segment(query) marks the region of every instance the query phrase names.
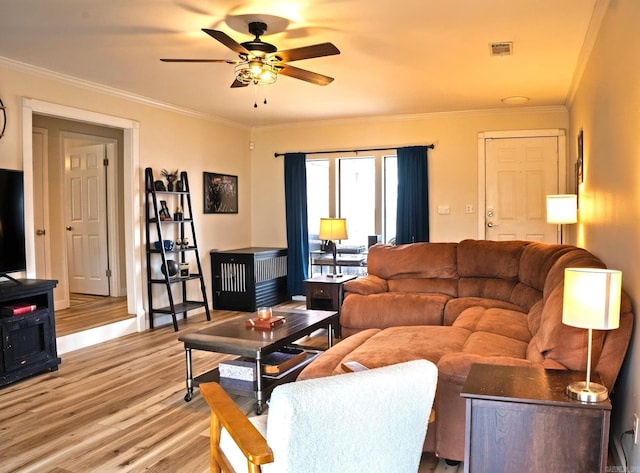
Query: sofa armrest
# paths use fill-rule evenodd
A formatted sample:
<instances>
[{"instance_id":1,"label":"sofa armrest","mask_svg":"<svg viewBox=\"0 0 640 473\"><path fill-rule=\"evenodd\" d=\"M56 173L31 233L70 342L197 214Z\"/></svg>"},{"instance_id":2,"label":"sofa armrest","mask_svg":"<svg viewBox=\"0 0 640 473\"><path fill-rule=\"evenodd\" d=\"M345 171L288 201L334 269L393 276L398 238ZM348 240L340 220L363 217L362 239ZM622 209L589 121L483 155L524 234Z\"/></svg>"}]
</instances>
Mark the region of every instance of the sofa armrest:
<instances>
[{"instance_id":1,"label":"sofa armrest","mask_svg":"<svg viewBox=\"0 0 640 473\"><path fill-rule=\"evenodd\" d=\"M388 292L388 285L386 280L374 275L367 275L348 281L344 284L345 293L355 293L365 295Z\"/></svg>"}]
</instances>

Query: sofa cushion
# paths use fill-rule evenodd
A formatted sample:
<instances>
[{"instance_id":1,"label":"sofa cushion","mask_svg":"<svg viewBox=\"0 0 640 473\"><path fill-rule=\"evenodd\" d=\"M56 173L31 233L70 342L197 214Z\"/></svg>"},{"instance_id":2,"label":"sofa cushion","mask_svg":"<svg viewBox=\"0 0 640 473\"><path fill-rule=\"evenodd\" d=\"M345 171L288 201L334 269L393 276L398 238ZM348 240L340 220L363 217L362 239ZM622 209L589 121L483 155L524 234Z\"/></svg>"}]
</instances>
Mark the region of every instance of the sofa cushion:
<instances>
[{"instance_id":1,"label":"sofa cushion","mask_svg":"<svg viewBox=\"0 0 640 473\"><path fill-rule=\"evenodd\" d=\"M520 359L526 359L528 343L502 335L486 332L473 332L468 338L462 350L463 353L482 355L484 357L506 357Z\"/></svg>"},{"instance_id":2,"label":"sofa cushion","mask_svg":"<svg viewBox=\"0 0 640 473\"><path fill-rule=\"evenodd\" d=\"M461 313L472 307L491 308L495 308L519 311L521 308L512 303L488 298L476 297L461 297L449 300L445 307L443 325L452 325Z\"/></svg>"},{"instance_id":3,"label":"sofa cushion","mask_svg":"<svg viewBox=\"0 0 640 473\"><path fill-rule=\"evenodd\" d=\"M458 280L458 297L478 297L506 301L510 301L513 291L516 286L517 282L512 280L488 277L465 277Z\"/></svg>"},{"instance_id":4,"label":"sofa cushion","mask_svg":"<svg viewBox=\"0 0 640 473\"><path fill-rule=\"evenodd\" d=\"M584 249L573 247L572 250L558 258L549 271L544 284L543 297L545 302L553 290L564 281L564 272L565 268L584 268L588 267L595 268L607 268L602 261Z\"/></svg>"},{"instance_id":5,"label":"sofa cushion","mask_svg":"<svg viewBox=\"0 0 640 473\"><path fill-rule=\"evenodd\" d=\"M542 299L542 291L521 283L519 282L514 286L510 296L509 301L515 304L524 310L529 311L536 303Z\"/></svg>"},{"instance_id":6,"label":"sofa cushion","mask_svg":"<svg viewBox=\"0 0 640 473\"><path fill-rule=\"evenodd\" d=\"M325 351L315 358L313 362L307 365L296 380L309 379L326 376L333 372L336 367L340 366L342 360L354 350L372 337L381 331L377 329L369 329L357 333L349 337L342 340L330 349Z\"/></svg>"},{"instance_id":7,"label":"sofa cushion","mask_svg":"<svg viewBox=\"0 0 640 473\"><path fill-rule=\"evenodd\" d=\"M388 288L389 292L429 293L439 293L448 295L455 298L458 294L458 281L455 279L429 278L407 278L405 279L392 279L388 281Z\"/></svg>"},{"instance_id":8,"label":"sofa cushion","mask_svg":"<svg viewBox=\"0 0 640 473\"><path fill-rule=\"evenodd\" d=\"M377 244L369 248L367 267L369 273L384 279L405 278L457 278L456 263L456 243L414 243L399 246Z\"/></svg>"},{"instance_id":9,"label":"sofa cushion","mask_svg":"<svg viewBox=\"0 0 640 473\"><path fill-rule=\"evenodd\" d=\"M563 255L572 251L575 247L567 245L552 245L536 242L532 242L524 248L521 256L518 276L519 282L536 290L541 293L544 289L546 279L548 273L557 260Z\"/></svg>"},{"instance_id":10,"label":"sofa cushion","mask_svg":"<svg viewBox=\"0 0 640 473\"><path fill-rule=\"evenodd\" d=\"M541 316L540 327L534 338L538 350L543 356L554 360L570 370L581 371L586 371L588 330L569 326L562 323L562 315L564 283L562 281L551 293L544 305ZM596 366L603 345L605 331L593 331L592 362Z\"/></svg>"},{"instance_id":11,"label":"sofa cushion","mask_svg":"<svg viewBox=\"0 0 640 473\"><path fill-rule=\"evenodd\" d=\"M341 310L340 321L346 336L350 334L349 329L377 328L381 329L401 325L442 325L445 305L452 297L442 294L388 292L386 293L366 295L352 294L344 300Z\"/></svg>"},{"instance_id":12,"label":"sofa cushion","mask_svg":"<svg viewBox=\"0 0 640 473\"><path fill-rule=\"evenodd\" d=\"M461 278L473 277L480 278L498 278L516 281L519 273L519 263L521 255L528 242L519 241L464 240L457 245L457 272Z\"/></svg>"},{"instance_id":13,"label":"sofa cushion","mask_svg":"<svg viewBox=\"0 0 640 473\"><path fill-rule=\"evenodd\" d=\"M531 334L528 327L528 323L527 314L517 311L505 309L491 308L487 308L475 306L469 308L462 312L453 324L454 327L467 329L472 332L484 332L502 336L520 341L528 344L531 338Z\"/></svg>"},{"instance_id":14,"label":"sofa cushion","mask_svg":"<svg viewBox=\"0 0 640 473\"><path fill-rule=\"evenodd\" d=\"M370 368L374 368L416 359L426 359L437 364L441 357L448 353L461 351L470 334L468 330L453 327L431 326L417 326L415 327L394 327L386 329L374 335L356 347L353 351L343 358L342 362L351 361L357 361ZM334 370L333 374L338 374L344 372L339 364ZM325 354L321 354L318 358L320 358Z\"/></svg>"},{"instance_id":15,"label":"sofa cushion","mask_svg":"<svg viewBox=\"0 0 640 473\"><path fill-rule=\"evenodd\" d=\"M355 293L365 295L379 293L388 291L388 285L386 280L372 274L368 274L348 281L344 283L345 296L349 293Z\"/></svg>"}]
</instances>

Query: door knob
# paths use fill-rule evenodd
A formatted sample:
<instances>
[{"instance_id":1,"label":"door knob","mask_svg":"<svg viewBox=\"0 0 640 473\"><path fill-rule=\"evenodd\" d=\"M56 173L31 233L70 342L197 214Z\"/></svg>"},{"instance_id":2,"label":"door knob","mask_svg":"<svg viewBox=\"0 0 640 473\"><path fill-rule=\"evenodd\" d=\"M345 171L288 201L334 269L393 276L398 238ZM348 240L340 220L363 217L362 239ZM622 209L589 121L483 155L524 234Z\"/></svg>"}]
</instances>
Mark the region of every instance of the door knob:
<instances>
[{"instance_id":1,"label":"door knob","mask_svg":"<svg viewBox=\"0 0 640 473\"><path fill-rule=\"evenodd\" d=\"M46 233L47 232L43 229L40 229L36 230L36 235L41 236L45 235Z\"/></svg>"},{"instance_id":2,"label":"door knob","mask_svg":"<svg viewBox=\"0 0 640 473\"><path fill-rule=\"evenodd\" d=\"M67 226L65 227L67 231L72 231L72 227L71 226Z\"/></svg>"},{"instance_id":3,"label":"door knob","mask_svg":"<svg viewBox=\"0 0 640 473\"><path fill-rule=\"evenodd\" d=\"M492 222L488 222L487 225L490 228L497 226L499 225Z\"/></svg>"}]
</instances>

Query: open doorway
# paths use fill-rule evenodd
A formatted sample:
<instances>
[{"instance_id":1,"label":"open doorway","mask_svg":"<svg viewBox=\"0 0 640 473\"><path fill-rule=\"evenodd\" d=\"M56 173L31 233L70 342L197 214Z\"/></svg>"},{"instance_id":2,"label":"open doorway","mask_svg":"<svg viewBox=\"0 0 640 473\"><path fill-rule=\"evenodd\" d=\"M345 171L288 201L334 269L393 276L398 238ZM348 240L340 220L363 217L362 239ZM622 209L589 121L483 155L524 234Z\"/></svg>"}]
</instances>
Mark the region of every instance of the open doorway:
<instances>
[{"instance_id":1,"label":"open doorway","mask_svg":"<svg viewBox=\"0 0 640 473\"><path fill-rule=\"evenodd\" d=\"M123 131L44 115L33 114L33 150L35 222L36 232L36 277L59 280L54 292L57 335L67 335L135 316L127 313L124 263L124 234L119 216L123 215L122 168ZM52 268L51 261L52 256L56 263Z\"/></svg>"},{"instance_id":2,"label":"open doorway","mask_svg":"<svg viewBox=\"0 0 640 473\"><path fill-rule=\"evenodd\" d=\"M34 122L39 115L66 120L76 125L93 126L107 130L117 130L120 135L122 163L119 178L115 180L120 187L117 192L124 204L111 210L121 223L120 231L123 236L115 239L121 242L120 255L120 278L119 287L126 296L126 312L131 316L124 320L58 338L58 352L62 353L144 329L146 324L141 299L141 262L136 256L140 251L140 229L133 223L139 220L140 208L134 204L140 200L140 188L136 173L138 168L138 123L130 120L25 98L23 102L23 159L25 175L25 213L27 240L27 277L36 277L36 245L37 231L35 219L34 172L33 153L34 143L32 134ZM61 245L51 241L50 264L49 271L56 267L56 259L62 254ZM52 167L49 165L49 182L51 182ZM67 278L55 278L52 273L50 277L65 282ZM54 172L62 173L63 169L57 167ZM81 129L72 133L88 133ZM64 227L64 221L59 221L57 225ZM52 134L49 129L48 136L52 140ZM88 134L101 135L89 131Z\"/></svg>"}]
</instances>

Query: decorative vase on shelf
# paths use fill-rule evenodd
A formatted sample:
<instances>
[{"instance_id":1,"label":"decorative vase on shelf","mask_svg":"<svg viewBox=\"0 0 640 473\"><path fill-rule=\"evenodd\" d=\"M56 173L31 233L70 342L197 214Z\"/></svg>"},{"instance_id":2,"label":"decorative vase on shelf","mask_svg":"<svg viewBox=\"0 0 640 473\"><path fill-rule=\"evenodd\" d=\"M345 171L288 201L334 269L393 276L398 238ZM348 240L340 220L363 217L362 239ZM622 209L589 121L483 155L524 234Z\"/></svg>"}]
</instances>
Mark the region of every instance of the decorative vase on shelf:
<instances>
[{"instance_id":1,"label":"decorative vase on shelf","mask_svg":"<svg viewBox=\"0 0 640 473\"><path fill-rule=\"evenodd\" d=\"M170 171L172 172L165 170L167 169L162 169L160 175L167 180L167 190L171 193L174 189L174 184L173 184L178 178L178 170Z\"/></svg>"}]
</instances>

